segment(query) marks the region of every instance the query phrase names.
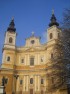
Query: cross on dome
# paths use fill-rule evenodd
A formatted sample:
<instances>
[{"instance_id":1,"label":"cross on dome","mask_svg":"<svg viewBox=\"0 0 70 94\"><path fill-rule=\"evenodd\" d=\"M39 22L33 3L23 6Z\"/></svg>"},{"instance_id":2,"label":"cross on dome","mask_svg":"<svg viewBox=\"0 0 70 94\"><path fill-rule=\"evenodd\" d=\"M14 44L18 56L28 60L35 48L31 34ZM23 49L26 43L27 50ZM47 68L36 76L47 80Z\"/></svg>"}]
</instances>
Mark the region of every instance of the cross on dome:
<instances>
[{"instance_id":1,"label":"cross on dome","mask_svg":"<svg viewBox=\"0 0 70 94\"><path fill-rule=\"evenodd\" d=\"M52 9L52 16L54 13L54 9Z\"/></svg>"},{"instance_id":2,"label":"cross on dome","mask_svg":"<svg viewBox=\"0 0 70 94\"><path fill-rule=\"evenodd\" d=\"M32 36L34 36L34 31L32 31Z\"/></svg>"}]
</instances>

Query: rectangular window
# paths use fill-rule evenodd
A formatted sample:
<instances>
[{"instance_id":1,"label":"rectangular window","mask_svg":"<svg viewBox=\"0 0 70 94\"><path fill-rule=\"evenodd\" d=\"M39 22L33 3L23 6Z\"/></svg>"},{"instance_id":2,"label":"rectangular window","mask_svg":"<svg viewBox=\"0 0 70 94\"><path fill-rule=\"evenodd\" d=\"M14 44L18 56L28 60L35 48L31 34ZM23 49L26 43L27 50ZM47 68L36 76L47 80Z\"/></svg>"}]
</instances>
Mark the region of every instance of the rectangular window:
<instances>
[{"instance_id":1,"label":"rectangular window","mask_svg":"<svg viewBox=\"0 0 70 94\"><path fill-rule=\"evenodd\" d=\"M30 78L30 84L33 84L33 78Z\"/></svg>"},{"instance_id":2,"label":"rectangular window","mask_svg":"<svg viewBox=\"0 0 70 94\"><path fill-rule=\"evenodd\" d=\"M31 57L30 60L30 65L33 66L34 64L34 57Z\"/></svg>"},{"instance_id":3,"label":"rectangular window","mask_svg":"<svg viewBox=\"0 0 70 94\"><path fill-rule=\"evenodd\" d=\"M53 85L54 83L54 77L51 77L51 81Z\"/></svg>"},{"instance_id":4,"label":"rectangular window","mask_svg":"<svg viewBox=\"0 0 70 94\"><path fill-rule=\"evenodd\" d=\"M21 63L24 63L24 59L21 59Z\"/></svg>"},{"instance_id":5,"label":"rectangular window","mask_svg":"<svg viewBox=\"0 0 70 94\"><path fill-rule=\"evenodd\" d=\"M41 84L44 84L44 80L42 78L41 80Z\"/></svg>"},{"instance_id":6,"label":"rectangular window","mask_svg":"<svg viewBox=\"0 0 70 94\"><path fill-rule=\"evenodd\" d=\"M51 53L51 59L53 59L53 53Z\"/></svg>"},{"instance_id":7,"label":"rectangular window","mask_svg":"<svg viewBox=\"0 0 70 94\"><path fill-rule=\"evenodd\" d=\"M20 80L20 85L24 84L23 83L23 80Z\"/></svg>"},{"instance_id":8,"label":"rectangular window","mask_svg":"<svg viewBox=\"0 0 70 94\"><path fill-rule=\"evenodd\" d=\"M50 39L54 38L53 37L52 33L50 33Z\"/></svg>"},{"instance_id":9,"label":"rectangular window","mask_svg":"<svg viewBox=\"0 0 70 94\"><path fill-rule=\"evenodd\" d=\"M5 84L9 83L8 82L8 78L5 78Z\"/></svg>"}]
</instances>

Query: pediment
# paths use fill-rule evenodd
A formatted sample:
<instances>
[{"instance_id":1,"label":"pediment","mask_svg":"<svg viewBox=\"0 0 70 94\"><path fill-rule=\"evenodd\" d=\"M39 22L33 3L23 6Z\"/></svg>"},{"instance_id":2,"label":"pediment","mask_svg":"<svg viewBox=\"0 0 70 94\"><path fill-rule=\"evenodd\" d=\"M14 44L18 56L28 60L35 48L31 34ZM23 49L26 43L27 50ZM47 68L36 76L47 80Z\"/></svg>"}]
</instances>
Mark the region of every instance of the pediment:
<instances>
[{"instance_id":1,"label":"pediment","mask_svg":"<svg viewBox=\"0 0 70 94\"><path fill-rule=\"evenodd\" d=\"M29 52L30 50L30 52L37 51L39 50L36 48L29 48L24 51L27 51Z\"/></svg>"},{"instance_id":2,"label":"pediment","mask_svg":"<svg viewBox=\"0 0 70 94\"><path fill-rule=\"evenodd\" d=\"M27 49L24 51L32 52L37 51L41 51L46 49L43 47L34 47L36 48L32 47Z\"/></svg>"}]
</instances>

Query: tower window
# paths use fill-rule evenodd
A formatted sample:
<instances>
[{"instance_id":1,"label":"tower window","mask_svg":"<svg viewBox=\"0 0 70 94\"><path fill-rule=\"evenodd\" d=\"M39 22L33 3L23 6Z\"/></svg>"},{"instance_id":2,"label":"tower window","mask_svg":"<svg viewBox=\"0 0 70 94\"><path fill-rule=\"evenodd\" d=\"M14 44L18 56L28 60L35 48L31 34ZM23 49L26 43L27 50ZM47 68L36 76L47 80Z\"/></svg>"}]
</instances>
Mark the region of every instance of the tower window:
<instances>
[{"instance_id":1,"label":"tower window","mask_svg":"<svg viewBox=\"0 0 70 94\"><path fill-rule=\"evenodd\" d=\"M54 84L54 78L52 76L51 79L52 84Z\"/></svg>"},{"instance_id":2,"label":"tower window","mask_svg":"<svg viewBox=\"0 0 70 94\"><path fill-rule=\"evenodd\" d=\"M51 55L51 58L53 58L53 52Z\"/></svg>"},{"instance_id":3,"label":"tower window","mask_svg":"<svg viewBox=\"0 0 70 94\"><path fill-rule=\"evenodd\" d=\"M8 56L7 59L7 61L10 61L10 56Z\"/></svg>"},{"instance_id":4,"label":"tower window","mask_svg":"<svg viewBox=\"0 0 70 94\"><path fill-rule=\"evenodd\" d=\"M51 40L53 36L51 32L50 34L50 38Z\"/></svg>"},{"instance_id":5,"label":"tower window","mask_svg":"<svg viewBox=\"0 0 70 94\"><path fill-rule=\"evenodd\" d=\"M60 38L60 33L58 33L58 38Z\"/></svg>"},{"instance_id":6,"label":"tower window","mask_svg":"<svg viewBox=\"0 0 70 94\"><path fill-rule=\"evenodd\" d=\"M45 83L44 82L43 78L42 80L41 78L41 84Z\"/></svg>"},{"instance_id":7,"label":"tower window","mask_svg":"<svg viewBox=\"0 0 70 94\"><path fill-rule=\"evenodd\" d=\"M33 84L33 78L30 78L30 84Z\"/></svg>"},{"instance_id":8,"label":"tower window","mask_svg":"<svg viewBox=\"0 0 70 94\"><path fill-rule=\"evenodd\" d=\"M13 41L12 37L9 38L9 43L12 43Z\"/></svg>"},{"instance_id":9,"label":"tower window","mask_svg":"<svg viewBox=\"0 0 70 94\"><path fill-rule=\"evenodd\" d=\"M31 57L30 60L30 65L33 66L34 64L34 57Z\"/></svg>"}]
</instances>

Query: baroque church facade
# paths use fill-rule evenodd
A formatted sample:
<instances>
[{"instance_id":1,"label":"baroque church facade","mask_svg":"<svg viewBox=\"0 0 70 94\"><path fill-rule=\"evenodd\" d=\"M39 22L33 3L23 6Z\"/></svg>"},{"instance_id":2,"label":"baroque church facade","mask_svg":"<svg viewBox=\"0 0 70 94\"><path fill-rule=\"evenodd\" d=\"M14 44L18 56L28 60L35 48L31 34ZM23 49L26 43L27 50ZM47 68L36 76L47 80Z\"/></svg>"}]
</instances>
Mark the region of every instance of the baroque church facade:
<instances>
[{"instance_id":1,"label":"baroque church facade","mask_svg":"<svg viewBox=\"0 0 70 94\"><path fill-rule=\"evenodd\" d=\"M16 47L16 38L17 34L14 22L14 19L12 19L7 30L5 34L5 39L3 48L3 52L2 63L0 73L0 82L1 82L3 75L6 79L6 83L5 85L6 89L5 87L6 94L67 94L67 91L65 90L61 90L63 91L57 90L57 91L53 93L51 92L52 93L47 93L47 86L48 88L50 84L48 82L47 75L46 77L47 71L47 65L50 61L51 56L52 57L53 53L52 49L58 39L59 41L59 35L61 32L61 28L60 30L59 25L56 21L56 18L54 14L52 14L51 21L49 25L49 28L47 30L47 43L43 44L40 43L40 37L36 37L33 32L32 35L28 38L26 38L25 42L26 40L25 46L20 47Z\"/></svg>"}]
</instances>

